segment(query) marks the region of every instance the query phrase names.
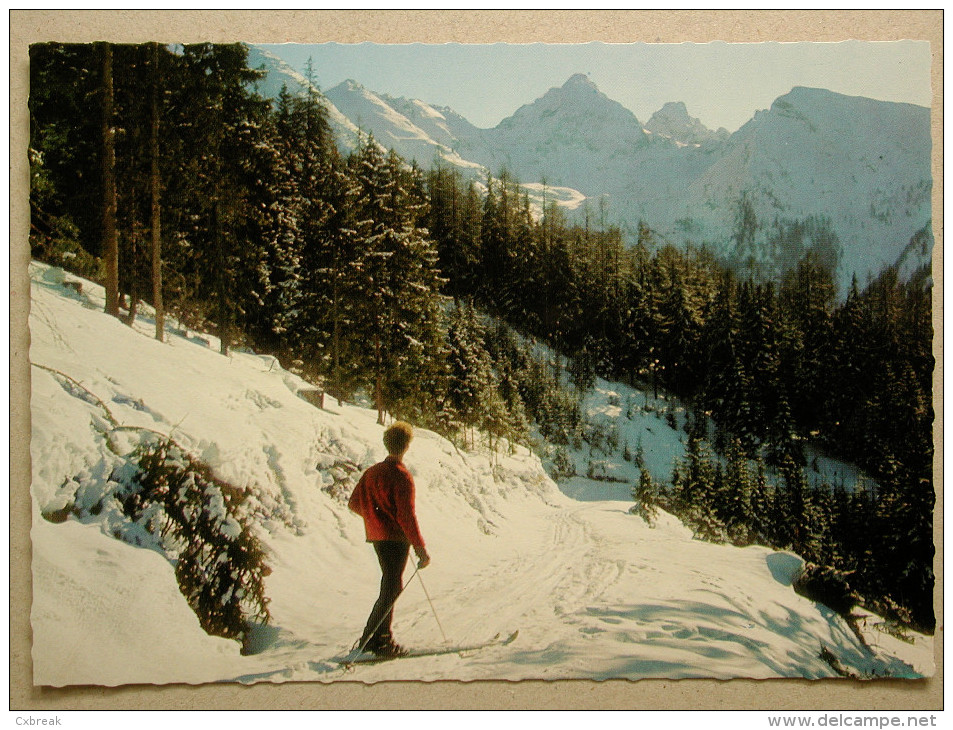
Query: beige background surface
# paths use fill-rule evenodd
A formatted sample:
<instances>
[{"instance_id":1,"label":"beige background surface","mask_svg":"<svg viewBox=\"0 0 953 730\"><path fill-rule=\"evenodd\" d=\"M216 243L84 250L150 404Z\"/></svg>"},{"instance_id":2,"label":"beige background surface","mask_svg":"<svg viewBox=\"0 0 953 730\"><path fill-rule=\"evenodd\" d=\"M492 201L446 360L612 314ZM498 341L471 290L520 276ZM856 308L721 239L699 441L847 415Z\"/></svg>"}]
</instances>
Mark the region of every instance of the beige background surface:
<instances>
[{"instance_id":1,"label":"beige background surface","mask_svg":"<svg viewBox=\"0 0 953 730\"><path fill-rule=\"evenodd\" d=\"M10 709L33 711L111 709L588 709L931 710L942 709L943 648L942 579L942 214L942 11L378 11L11 11L10 15L11 135L10 139L11 203L10 290L11 294L10 635ZM937 603L936 676L929 680L854 682L843 681L657 680L392 683L282 684L237 685L43 688L32 685L30 609L30 510L28 317L28 169L25 152L28 139L28 44L41 41L184 42L416 42L679 42L836 41L848 39L871 40L923 39L932 43L934 171L936 370Z\"/></svg>"}]
</instances>

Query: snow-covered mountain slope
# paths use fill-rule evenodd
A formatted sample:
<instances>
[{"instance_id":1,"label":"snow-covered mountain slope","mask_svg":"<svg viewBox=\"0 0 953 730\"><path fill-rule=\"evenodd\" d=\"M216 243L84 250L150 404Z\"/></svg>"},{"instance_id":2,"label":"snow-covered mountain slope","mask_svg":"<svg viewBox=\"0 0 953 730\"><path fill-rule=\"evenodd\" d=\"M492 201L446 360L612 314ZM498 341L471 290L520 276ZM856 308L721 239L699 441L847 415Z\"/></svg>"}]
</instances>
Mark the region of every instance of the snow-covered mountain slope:
<instances>
[{"instance_id":1,"label":"snow-covered mountain slope","mask_svg":"<svg viewBox=\"0 0 953 730\"><path fill-rule=\"evenodd\" d=\"M302 95L312 88L311 82L301 73L273 54L253 45L248 45L248 67L265 71L264 75L255 85L256 91L264 98L277 99L285 86L291 95ZM324 104L327 111L328 121L339 148L345 153L356 148L361 130L331 103L327 103L325 97Z\"/></svg>"},{"instance_id":2,"label":"snow-covered mountain slope","mask_svg":"<svg viewBox=\"0 0 953 730\"><path fill-rule=\"evenodd\" d=\"M418 100L397 99L372 92L354 81L347 81L327 91L327 99L357 125L365 134L370 133L383 148L396 150L406 161L416 161L425 168L437 161L441 164L455 166L484 190L487 172L494 174L491 167L475 161L490 159L479 151L487 147L483 139L485 131L478 129L449 109L438 109ZM521 185L536 215L541 214L543 204L554 202L570 211L578 208L585 200L585 196L573 188L529 182Z\"/></svg>"},{"instance_id":3,"label":"snow-covered mountain slope","mask_svg":"<svg viewBox=\"0 0 953 730\"><path fill-rule=\"evenodd\" d=\"M416 161L426 169L437 159L441 159L453 165L475 172L482 170L478 164L464 159L452 149L452 140L449 130L439 125L436 110L424 104L408 102L417 119L446 142L436 140L383 98L352 80L348 80L327 91L326 96L331 103L345 115L365 134L371 133L379 144L387 150L393 149L408 162Z\"/></svg>"},{"instance_id":4,"label":"snow-covered mountain slope","mask_svg":"<svg viewBox=\"0 0 953 730\"><path fill-rule=\"evenodd\" d=\"M607 195L613 220L630 230L642 219L668 242L704 244L740 266L755 262L754 274L773 279L794 267L807 248L814 246L836 269L841 292L845 294L854 275L861 283L897 262L913 237L928 228L931 218L931 194L929 109L848 96L820 89L795 88L732 135L710 132L679 103L667 104L646 124L647 136L633 115L598 91L585 77L578 75L481 135L483 162L491 168L504 166L522 180L547 180L575 189L592 199ZM738 232L743 200L750 208L754 229L748 237ZM913 268L930 265L930 249L917 259Z\"/></svg>"},{"instance_id":5,"label":"snow-covered mountain slope","mask_svg":"<svg viewBox=\"0 0 953 730\"><path fill-rule=\"evenodd\" d=\"M662 513L655 528L628 512L631 501L598 498L584 482L574 482L580 501L561 493L535 456L521 448L515 454L459 450L435 434L420 429L406 461L417 482L418 515L434 563L420 574L450 642L471 642L519 629L517 641L468 656L452 654L361 667L346 673L334 662L357 638L376 595L380 573L359 521L344 505L358 472L384 455L375 411L330 402L320 409L298 396L305 384L269 358L242 351L222 357L213 338L170 325L165 343L152 338L153 322L142 318L132 328L102 313L103 289L37 263L31 265L33 632L34 683L40 685L289 681L666 677L829 677L836 673L820 655L826 648L847 670L863 676L932 674L932 639L918 636L908 645L872 628L867 648L839 617L791 590L800 558L759 547L742 549L699 543L676 520ZM112 495L114 470L146 431L170 435L223 479L256 492L273 515L256 526L273 572L264 580L273 622L255 632L246 657L236 642L206 636L177 588L171 564L160 553L117 540L125 516ZM398 640L413 646L441 645L443 638L422 585L414 578L397 605L394 629ZM671 433L656 442L647 426L642 444L661 464L675 447ZM67 515L71 506L88 508L82 520Z\"/></svg>"},{"instance_id":6,"label":"snow-covered mountain slope","mask_svg":"<svg viewBox=\"0 0 953 730\"><path fill-rule=\"evenodd\" d=\"M551 89L538 99L524 106L483 135L485 147L477 153L491 170L506 168L519 179L525 181L545 181L551 184L575 188L592 198L605 191L606 178L615 177L620 164L629 165L636 161L648 142L648 136L633 113L605 95L583 74L575 74L561 87Z\"/></svg>"},{"instance_id":7,"label":"snow-covered mountain slope","mask_svg":"<svg viewBox=\"0 0 953 730\"><path fill-rule=\"evenodd\" d=\"M482 131L448 107L436 107L417 99L409 99L381 94L380 98L426 134L435 143L458 152L458 148L464 141L478 139Z\"/></svg>"},{"instance_id":8,"label":"snow-covered mountain slope","mask_svg":"<svg viewBox=\"0 0 953 730\"><path fill-rule=\"evenodd\" d=\"M640 470L636 463L636 455L640 454L645 467L657 484L668 484L671 480L674 460L685 458L687 437L686 424L688 413L684 404L678 399L661 391L657 398L651 393L619 383L611 383L597 378L593 388L582 398L581 408L589 435L582 447L569 453L575 476L559 479L561 491L574 498L582 500L630 500L633 485L639 482ZM809 444L805 444L806 464L804 475L810 484L819 487L825 485L866 484L876 489L876 481L853 465L831 458ZM781 483L781 477L770 465L765 473L773 483Z\"/></svg>"},{"instance_id":9,"label":"snow-covered mountain slope","mask_svg":"<svg viewBox=\"0 0 953 730\"><path fill-rule=\"evenodd\" d=\"M855 273L861 283L896 262L907 245L931 220L931 195L929 109L847 96L820 89L796 88L755 117L731 137L726 153L688 187L677 215L690 218L708 230L707 240L728 240L736 229L739 202L743 196L750 204L759 228L752 240L754 251L725 250L741 258L750 255L764 259L769 269L792 265L795 251L781 249L775 255L768 246L775 221L805 221L810 218L829 220L830 245L836 250L840 288L844 293ZM920 264L929 265L928 255Z\"/></svg>"}]
</instances>

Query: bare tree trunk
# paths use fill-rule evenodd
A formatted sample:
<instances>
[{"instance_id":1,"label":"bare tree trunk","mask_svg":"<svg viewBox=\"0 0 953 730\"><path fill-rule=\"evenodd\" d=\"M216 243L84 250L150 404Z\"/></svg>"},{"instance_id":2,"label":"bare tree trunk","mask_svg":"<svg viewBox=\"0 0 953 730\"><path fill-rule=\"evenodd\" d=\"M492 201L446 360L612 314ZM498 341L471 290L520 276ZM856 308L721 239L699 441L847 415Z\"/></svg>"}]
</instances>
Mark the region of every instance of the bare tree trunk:
<instances>
[{"instance_id":1,"label":"bare tree trunk","mask_svg":"<svg viewBox=\"0 0 953 730\"><path fill-rule=\"evenodd\" d=\"M116 224L117 200L115 166L115 137L113 123L114 94L113 89L113 68L112 47L107 43L101 43L102 76L102 123L101 128L103 148L102 171L103 197L102 223L103 229L103 253L106 269L106 278L105 287L106 293L105 312L119 318L119 252Z\"/></svg>"},{"instance_id":2,"label":"bare tree trunk","mask_svg":"<svg viewBox=\"0 0 953 730\"><path fill-rule=\"evenodd\" d=\"M335 397L337 398L340 406L343 391L340 374L340 325L339 302L340 298L339 287L339 279L340 275L338 267L336 265L332 287L333 296L332 297L332 344L333 354L331 379Z\"/></svg>"},{"instance_id":3,"label":"bare tree trunk","mask_svg":"<svg viewBox=\"0 0 953 730\"><path fill-rule=\"evenodd\" d=\"M220 351L222 355L228 355L230 346L230 330L226 264L227 258L225 251L225 242L222 230L222 207L219 182L216 183L215 198L213 209L213 234L217 265L218 312L220 345Z\"/></svg>"},{"instance_id":4,"label":"bare tree trunk","mask_svg":"<svg viewBox=\"0 0 953 730\"><path fill-rule=\"evenodd\" d=\"M129 307L127 316L124 322L129 326L133 326L135 323L140 295L139 294L138 280L134 278L130 286L129 297ZM138 260L138 257L134 254L133 258Z\"/></svg>"},{"instance_id":5,"label":"bare tree trunk","mask_svg":"<svg viewBox=\"0 0 953 730\"><path fill-rule=\"evenodd\" d=\"M151 265L153 304L155 312L156 339L160 341L164 340L164 310L162 294L161 227L161 209L160 205L161 185L159 162L159 86L160 82L159 67L159 44L154 42L151 47L152 81L150 104L151 135L150 140L151 171L150 180L151 206Z\"/></svg>"},{"instance_id":6,"label":"bare tree trunk","mask_svg":"<svg viewBox=\"0 0 953 730\"><path fill-rule=\"evenodd\" d=\"M378 413L378 418L377 423L384 426L385 420L385 411L383 399L383 380L381 348L380 336L378 332L375 336L375 403Z\"/></svg>"}]
</instances>

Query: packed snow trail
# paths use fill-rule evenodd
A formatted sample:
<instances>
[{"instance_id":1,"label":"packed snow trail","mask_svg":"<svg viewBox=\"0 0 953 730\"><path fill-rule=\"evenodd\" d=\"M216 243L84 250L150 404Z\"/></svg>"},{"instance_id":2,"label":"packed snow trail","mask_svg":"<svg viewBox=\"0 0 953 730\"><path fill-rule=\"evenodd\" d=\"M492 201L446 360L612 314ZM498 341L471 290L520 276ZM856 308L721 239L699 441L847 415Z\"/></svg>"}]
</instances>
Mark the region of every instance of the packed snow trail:
<instances>
[{"instance_id":1,"label":"packed snow trail","mask_svg":"<svg viewBox=\"0 0 953 730\"><path fill-rule=\"evenodd\" d=\"M840 618L795 594L789 584L801 562L794 556L755 547L742 550L696 542L674 518L663 518L655 530L632 528L637 519L627 513L624 503L592 502L553 510L548 516L520 521L507 558L493 551L470 553L467 564L428 569L427 583L452 644L478 641L508 628L519 628L519 637L511 646L491 648L471 656L435 656L409 666L390 664L359 667L347 677L370 682L388 679L476 679L657 677L765 678L782 676L827 677L835 673L821 657L822 646L830 648L844 665L871 674L908 674L910 670L863 647ZM429 605L419 587L411 583L398 603L394 629L399 641L412 646L438 646L442 641ZM321 680L332 670L327 661L294 662L297 654L318 650L319 643L280 649L281 670L244 679ZM372 581L361 608L368 609L374 597ZM359 631L360 619L350 629Z\"/></svg>"},{"instance_id":2,"label":"packed snow trail","mask_svg":"<svg viewBox=\"0 0 953 730\"><path fill-rule=\"evenodd\" d=\"M405 460L417 483L417 514L433 560L423 574L434 608L415 579L395 606L394 637L408 647L436 647L444 643L433 612L437 612L451 645L476 643L519 629L517 640L466 656L451 654L359 667L345 674L334 660L350 650L378 593L379 569L359 518L347 511L346 498L360 472L384 456L374 410L329 401L321 410L298 396L305 384L269 358L242 351L223 358L213 339L170 326L166 343L152 339L152 323L143 318L132 328L102 313L102 289L84 281L78 294L62 271L34 263L31 314L33 505L33 680L40 685L200 682L437 680L684 677L829 677L837 673L821 656L826 649L848 671L860 676L932 674L932 639L915 636L911 644L872 630L868 650L838 616L794 593L790 581L801 565L799 557L758 547L742 549L699 542L675 518L661 512L654 528L628 512L630 501L596 499L605 484L576 479L569 486L577 500L562 493L533 454L521 447L514 454L459 450L438 435L420 429ZM264 583L273 621L254 631L245 656L237 642L207 636L178 590L170 561L146 543L141 548L112 537L125 518L112 494L114 470L145 432L171 435L231 483L253 490L269 515L258 524L271 570ZM646 441L646 455L661 462L664 449Z\"/></svg>"}]
</instances>

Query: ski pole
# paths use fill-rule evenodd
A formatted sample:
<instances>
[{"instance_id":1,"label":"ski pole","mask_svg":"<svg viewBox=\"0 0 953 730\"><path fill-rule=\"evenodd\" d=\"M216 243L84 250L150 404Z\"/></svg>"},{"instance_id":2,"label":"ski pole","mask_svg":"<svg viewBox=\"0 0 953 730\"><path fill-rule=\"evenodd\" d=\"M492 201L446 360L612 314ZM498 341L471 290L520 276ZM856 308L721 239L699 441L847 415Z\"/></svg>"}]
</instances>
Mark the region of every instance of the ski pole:
<instances>
[{"instance_id":1,"label":"ski pole","mask_svg":"<svg viewBox=\"0 0 953 730\"><path fill-rule=\"evenodd\" d=\"M364 642L357 648L358 653L362 653L378 629L383 623L387 616L393 608L401 595L412 581L415 575L419 574L419 565L410 578L402 586L400 590L384 612L381 618L368 635ZM352 646L352 651L355 649Z\"/></svg>"},{"instance_id":2,"label":"ski pole","mask_svg":"<svg viewBox=\"0 0 953 730\"><path fill-rule=\"evenodd\" d=\"M445 643L450 643L444 631L436 611L434 605L426 588L418 571L417 574L418 579L429 603Z\"/></svg>"}]
</instances>

